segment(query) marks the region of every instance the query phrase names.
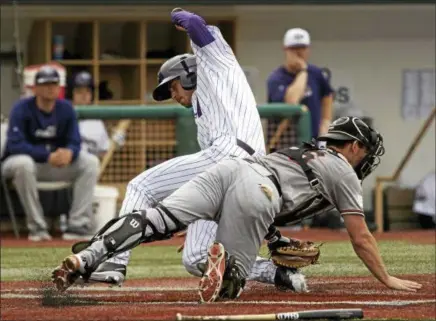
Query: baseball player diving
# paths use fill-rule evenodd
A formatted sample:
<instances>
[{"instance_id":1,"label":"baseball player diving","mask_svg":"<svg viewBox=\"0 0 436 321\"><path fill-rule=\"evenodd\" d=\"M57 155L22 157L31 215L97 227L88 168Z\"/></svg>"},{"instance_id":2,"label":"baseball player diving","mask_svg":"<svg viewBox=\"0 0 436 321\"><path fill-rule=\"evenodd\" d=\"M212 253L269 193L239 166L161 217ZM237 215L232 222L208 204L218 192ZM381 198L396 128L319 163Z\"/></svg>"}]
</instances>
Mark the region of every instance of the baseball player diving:
<instances>
[{"instance_id":1,"label":"baseball player diving","mask_svg":"<svg viewBox=\"0 0 436 321\"><path fill-rule=\"evenodd\" d=\"M252 156L245 158L232 158L224 160L199 175L184 185L154 207L146 210L132 212L112 221L99 231L89 246L78 253L68 256L62 263L63 269L67 271L66 279L76 274L85 275L91 272L94 266L107 257L130 249L143 242L152 242L177 231L200 219L209 219L218 222L216 238L208 250L207 266L199 285L200 300L204 302L212 302L220 298L238 298L245 284L245 280L256 259L261 243L273 222L296 222L335 207L342 215L355 252L375 278L389 288L399 290L416 291L422 287L419 283L394 277L388 273L378 250L377 245L365 222L361 182L377 167L384 152L382 136L357 117L343 117L332 123L327 133L319 137L318 141L326 141L324 148L315 143L283 149L265 156Z\"/></svg>"},{"instance_id":2,"label":"baseball player diving","mask_svg":"<svg viewBox=\"0 0 436 321\"><path fill-rule=\"evenodd\" d=\"M158 74L159 84L152 94L155 100L160 101L172 98L185 107L192 108L196 123L198 140L201 151L195 154L178 157L165 162L140 174L129 183L120 213L121 220L114 225L123 225L122 220L129 219L134 210L146 210L153 207L190 180L226 158L243 158L255 155L265 155L265 141L255 99L247 80L230 47L224 39L218 28L206 25L205 21L197 15L176 8L171 15L172 21L178 28L187 32L191 40L194 55L184 54L173 57L162 65ZM200 277L205 271L209 246L214 242L218 224L206 216L203 220L192 221L188 228L182 262L190 273ZM270 260L258 257L249 274L248 279L274 284L280 289L289 289L298 292L306 291L306 284L303 276L296 268L278 267ZM126 247L126 251L118 251L107 260L101 260L100 265L86 276L85 281L121 284L126 276L126 267L129 261L130 251ZM74 283L82 282L84 278L65 278L65 272L61 265L54 271L54 280L60 289L65 289ZM170 229L161 230L159 226L150 221L150 226L156 239L168 238L173 233ZM290 242L281 236L278 231L271 227L266 239L271 241Z\"/></svg>"}]
</instances>

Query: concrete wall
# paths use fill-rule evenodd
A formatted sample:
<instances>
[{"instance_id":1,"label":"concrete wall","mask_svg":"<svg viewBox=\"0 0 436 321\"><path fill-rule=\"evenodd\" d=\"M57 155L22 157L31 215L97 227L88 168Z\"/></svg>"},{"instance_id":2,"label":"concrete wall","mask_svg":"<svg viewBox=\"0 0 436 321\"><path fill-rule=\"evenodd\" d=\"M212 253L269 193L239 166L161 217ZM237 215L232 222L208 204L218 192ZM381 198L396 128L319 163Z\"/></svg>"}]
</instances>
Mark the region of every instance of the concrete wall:
<instances>
[{"instance_id":1,"label":"concrete wall","mask_svg":"<svg viewBox=\"0 0 436 321\"><path fill-rule=\"evenodd\" d=\"M363 110L366 115L374 118L374 125L381 130L385 138L386 154L375 174L364 183L365 196L369 196L376 175L388 175L392 174L422 124L423 120L404 121L401 115L401 80L402 70L406 68L435 68L435 6L328 6L324 7L280 6L262 7L258 6L244 7L235 6L224 9L220 7L187 8L206 15L233 16L238 17L237 44L238 58L242 66L255 67L258 71L258 77L254 80L258 102L262 104L265 100L265 80L269 72L283 62L281 43L284 32L290 27L302 27L308 29L312 36L312 62L318 65L329 67L333 73L333 86L348 86L352 105ZM155 7L125 7L111 9L89 8L86 12L76 7L67 8L21 7L19 13L21 18L20 22L21 40L26 39L34 18L60 14L96 16L129 15L148 17L167 16L171 8ZM404 185L413 186L428 172L435 169L435 128L434 124L402 175L400 183ZM2 11L1 44L9 47L13 42L12 11L8 9ZM2 112L8 110L10 103L17 95L16 90L10 88L8 72L2 73L2 88L1 101ZM371 208L370 200L366 198L365 207Z\"/></svg>"}]
</instances>

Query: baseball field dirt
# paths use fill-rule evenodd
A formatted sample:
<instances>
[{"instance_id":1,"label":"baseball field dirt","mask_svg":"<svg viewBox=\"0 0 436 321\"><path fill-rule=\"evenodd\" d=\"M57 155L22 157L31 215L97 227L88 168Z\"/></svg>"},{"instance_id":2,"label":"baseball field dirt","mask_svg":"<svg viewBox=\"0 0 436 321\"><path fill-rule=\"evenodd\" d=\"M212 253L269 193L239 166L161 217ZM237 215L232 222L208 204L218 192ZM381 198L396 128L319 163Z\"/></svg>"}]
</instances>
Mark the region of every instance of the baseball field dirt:
<instances>
[{"instance_id":1,"label":"baseball field dirt","mask_svg":"<svg viewBox=\"0 0 436 321\"><path fill-rule=\"evenodd\" d=\"M35 245L24 240L2 240L2 270L5 267L6 274L1 283L1 320L152 320L175 320L176 313L195 315L250 314L286 312L319 309L346 308L362 308L366 319L392 319L433 320L436 316L436 281L434 266L434 256L429 256L424 260L432 260L423 274L405 273L394 274L423 283L423 288L415 293L388 290L371 276L354 276L353 271L346 272L347 276L339 276L327 258L331 252L326 251L325 265L328 267L322 271L306 272L310 293L299 294L288 292L279 292L271 285L249 282L239 300L209 304L199 304L197 292L198 279L190 277L160 277L131 279L125 282L122 287L109 288L95 285L84 288L73 288L61 295L55 294L47 280L37 281L23 275L17 276L21 271L3 262L10 254L7 250L30 248ZM377 237L380 241L401 240L410 243L425 243L426 251L435 250L435 231L408 231L400 233L386 233ZM292 232L292 236L317 241L342 242L348 239L347 234L339 231L321 230L310 230L302 232ZM162 246L170 247L173 254L175 246L183 241L177 238L170 241L147 245L145 247ZM410 248L411 253L405 253L405 247L399 246L404 263L413 259L417 248ZM40 243L39 247L64 247L67 254L70 242ZM354 266L358 261L349 260L349 265ZM388 267L393 263L387 258ZM54 256L61 255L54 251Z\"/></svg>"}]
</instances>

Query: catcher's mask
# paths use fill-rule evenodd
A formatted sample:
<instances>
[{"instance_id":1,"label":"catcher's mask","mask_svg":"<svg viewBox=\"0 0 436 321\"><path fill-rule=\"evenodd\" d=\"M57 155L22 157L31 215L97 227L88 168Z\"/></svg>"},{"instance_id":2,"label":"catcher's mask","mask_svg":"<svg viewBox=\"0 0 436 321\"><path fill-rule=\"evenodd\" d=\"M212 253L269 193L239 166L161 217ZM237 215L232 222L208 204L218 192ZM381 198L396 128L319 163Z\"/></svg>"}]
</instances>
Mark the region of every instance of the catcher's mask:
<instances>
[{"instance_id":1,"label":"catcher's mask","mask_svg":"<svg viewBox=\"0 0 436 321\"><path fill-rule=\"evenodd\" d=\"M367 154L354 169L359 179L362 180L368 176L380 164L380 157L384 154L385 150L383 144L383 139L381 135L359 118L355 117L341 117L333 122L330 126L327 133L318 137L318 141L357 141L364 145L367 149Z\"/></svg>"},{"instance_id":2,"label":"catcher's mask","mask_svg":"<svg viewBox=\"0 0 436 321\"><path fill-rule=\"evenodd\" d=\"M197 79L196 75L197 67L195 55L189 54L182 54L171 58L162 65L158 73L158 84L153 93L153 98L157 101L163 101L171 98L170 86L172 81L178 78L183 89L187 90L191 90L196 87Z\"/></svg>"}]
</instances>

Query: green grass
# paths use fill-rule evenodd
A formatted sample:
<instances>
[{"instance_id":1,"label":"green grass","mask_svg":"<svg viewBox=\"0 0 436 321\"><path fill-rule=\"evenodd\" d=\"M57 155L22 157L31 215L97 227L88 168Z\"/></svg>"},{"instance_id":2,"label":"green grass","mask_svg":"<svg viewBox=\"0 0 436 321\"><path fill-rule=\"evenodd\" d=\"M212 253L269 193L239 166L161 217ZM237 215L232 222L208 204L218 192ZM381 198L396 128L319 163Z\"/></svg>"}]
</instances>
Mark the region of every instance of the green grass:
<instances>
[{"instance_id":1,"label":"green grass","mask_svg":"<svg viewBox=\"0 0 436 321\"><path fill-rule=\"evenodd\" d=\"M70 247L58 248L5 248L1 247L1 281L34 280L49 281L51 271L64 257L70 253ZM155 247L141 247L134 249L128 269L128 279L164 277L189 277L181 262L181 254L176 252L177 246L157 246ZM390 241L378 243L383 258L391 274L435 274L435 244L424 245ZM343 276L370 275L367 269L355 254L349 242L333 242L322 245L321 250L320 264L303 269L306 276ZM267 254L266 248L262 248L261 254Z\"/></svg>"}]
</instances>

